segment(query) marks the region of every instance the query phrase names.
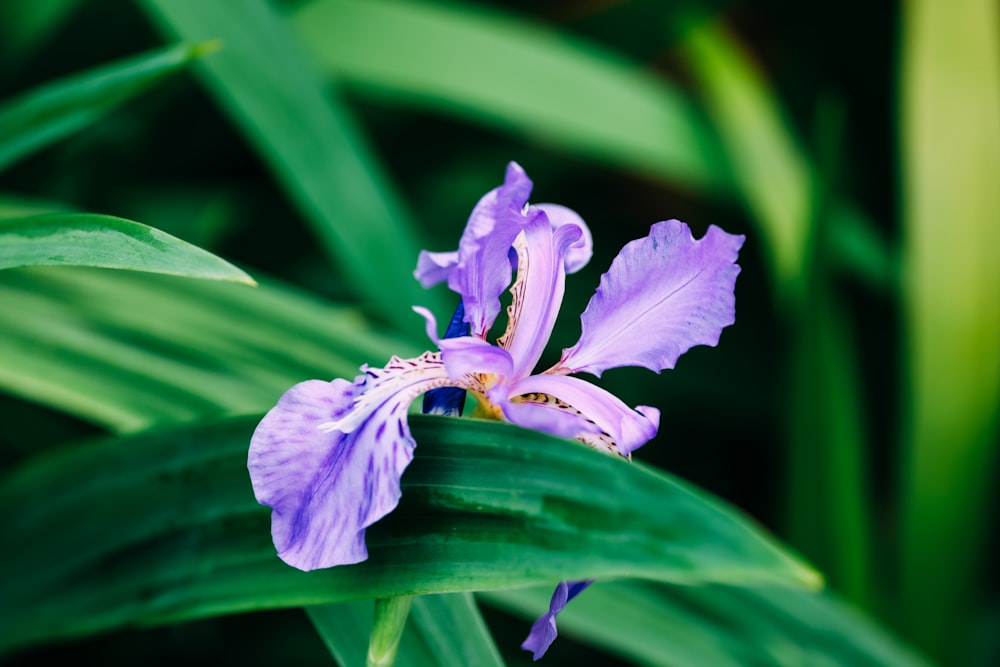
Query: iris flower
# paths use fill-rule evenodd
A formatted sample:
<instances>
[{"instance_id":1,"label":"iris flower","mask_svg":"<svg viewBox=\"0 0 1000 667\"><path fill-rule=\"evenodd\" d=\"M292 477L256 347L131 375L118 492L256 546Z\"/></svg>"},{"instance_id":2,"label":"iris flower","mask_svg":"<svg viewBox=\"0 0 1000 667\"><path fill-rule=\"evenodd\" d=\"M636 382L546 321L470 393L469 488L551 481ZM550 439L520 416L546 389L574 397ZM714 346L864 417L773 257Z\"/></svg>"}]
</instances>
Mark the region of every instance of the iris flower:
<instances>
[{"instance_id":1,"label":"iris flower","mask_svg":"<svg viewBox=\"0 0 1000 667\"><path fill-rule=\"evenodd\" d=\"M597 376L612 367L643 366L656 372L673 367L681 354L694 345L716 345L722 329L735 321L734 287L739 268L735 263L743 239L711 225L702 239L695 240L686 224L673 220L655 223L646 237L628 243L612 263L581 318L582 336L550 369L534 373L554 326L563 296L565 276L583 267L592 255L591 234L581 217L568 208L552 204L528 205L532 183L517 163L510 163L503 184L486 194L475 206L455 253L421 253L415 275L425 287L445 281L462 299L447 337L438 338L435 318L423 308L413 308L425 318L427 333L438 349L410 359L391 358L384 368L363 367L356 379L310 380L293 386L263 418L252 437L247 464L257 500L272 509L272 536L280 559L304 571L366 560L365 529L394 509L401 496L400 479L416 447L406 420L411 401L428 391L442 397L446 387L472 393L477 402L475 415L503 420L565 438L626 458L656 435L660 412L652 406L630 407L609 392L572 374L586 372ZM554 615L589 582L572 582L556 590L551 611L539 621L532 645L544 649L555 635ZM509 285L512 296L505 329L494 344L488 337L502 309L500 296Z\"/></svg>"}]
</instances>

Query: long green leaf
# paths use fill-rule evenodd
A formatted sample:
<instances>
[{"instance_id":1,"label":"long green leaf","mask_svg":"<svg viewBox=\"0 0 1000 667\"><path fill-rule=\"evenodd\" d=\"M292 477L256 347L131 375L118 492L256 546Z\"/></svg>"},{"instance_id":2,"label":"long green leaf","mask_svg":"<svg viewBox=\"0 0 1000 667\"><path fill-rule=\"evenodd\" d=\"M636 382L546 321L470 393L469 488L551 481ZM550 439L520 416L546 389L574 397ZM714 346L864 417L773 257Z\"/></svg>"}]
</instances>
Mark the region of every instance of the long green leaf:
<instances>
[{"instance_id":1,"label":"long green leaf","mask_svg":"<svg viewBox=\"0 0 1000 667\"><path fill-rule=\"evenodd\" d=\"M829 595L788 588L712 585L676 586L637 581L597 582L571 603L559 618L560 636L572 638L649 667L742 667L748 665L768 665L776 667L800 667L804 665L839 665L845 667L926 667L926 662L866 618ZM530 588L484 592L476 597L531 620L547 607L551 588ZM551 650L552 658L558 659L559 642Z\"/></svg>"},{"instance_id":2,"label":"long green leaf","mask_svg":"<svg viewBox=\"0 0 1000 667\"><path fill-rule=\"evenodd\" d=\"M131 270L236 282L252 285L257 283L242 270L214 255L173 236L140 223L105 215L68 213L0 219L0 269L46 265L85 266Z\"/></svg>"},{"instance_id":3,"label":"long green leaf","mask_svg":"<svg viewBox=\"0 0 1000 667\"><path fill-rule=\"evenodd\" d=\"M906 455L901 483L902 525L900 545L902 596L899 614L915 640L948 664L962 664L972 618L982 587L980 575L996 568L984 561L983 550L996 526L995 503L1000 395L1000 267L995 251L1000 244L998 173L1000 169L1000 21L997 3L986 0L964 0L945 4L922 0L903 3L900 118L905 248L904 306L907 342L902 382L906 391L902 430Z\"/></svg>"},{"instance_id":4,"label":"long green leaf","mask_svg":"<svg viewBox=\"0 0 1000 667\"><path fill-rule=\"evenodd\" d=\"M262 156L337 265L341 279L350 284L361 298L376 307L379 316L404 328L411 326L411 306L421 302L440 314L449 310L441 306L437 293L424 293L412 276L420 248L413 222L406 216L359 131L281 19L264 0L236 0L225 2L204 2L200 0L144 0L139 4L169 33L186 40L221 39L224 50L198 68L207 88Z\"/></svg>"},{"instance_id":5,"label":"long green leaf","mask_svg":"<svg viewBox=\"0 0 1000 667\"><path fill-rule=\"evenodd\" d=\"M186 421L209 415L260 412L269 408L289 385L310 378L354 377L362 363L382 364L393 354L410 357L422 351L410 339L383 334L352 309L333 306L302 291L265 281L257 290L223 282L193 281L167 276L77 268L40 267L0 271L0 303L10 316L0 317L0 389L119 431L133 431L161 421ZM422 335L421 319L413 313L414 335Z\"/></svg>"},{"instance_id":6,"label":"long green leaf","mask_svg":"<svg viewBox=\"0 0 1000 667\"><path fill-rule=\"evenodd\" d=\"M600 46L510 16L469 6L394 0L314 0L299 6L291 17L296 32L327 71L337 80L344 79L414 102L530 136L538 136L565 149L635 168L696 188L726 189L727 168L703 119L679 88Z\"/></svg>"},{"instance_id":7,"label":"long green leaf","mask_svg":"<svg viewBox=\"0 0 1000 667\"><path fill-rule=\"evenodd\" d=\"M501 423L412 416L417 455L403 479L403 501L394 513L368 530L368 562L304 574L278 560L269 535L267 510L255 504L245 467L247 446L256 418L179 428L70 448L38 457L9 477L0 485L0 506L19 508L0 517L0 529L13 549L3 550L4 571L19 573L0 590L0 645L8 646L124 626L171 621L244 610L317 604L366 598L493 588L589 577L644 577L673 582L782 583L795 586L818 586L819 576L760 532L750 521L706 494L642 464L628 464L573 443Z\"/></svg>"},{"instance_id":8,"label":"long green leaf","mask_svg":"<svg viewBox=\"0 0 1000 667\"><path fill-rule=\"evenodd\" d=\"M215 49L211 42L193 45L180 45L138 56L79 74L30 91L0 106L0 170L21 159L91 124L125 101L150 87L165 77Z\"/></svg>"}]
</instances>

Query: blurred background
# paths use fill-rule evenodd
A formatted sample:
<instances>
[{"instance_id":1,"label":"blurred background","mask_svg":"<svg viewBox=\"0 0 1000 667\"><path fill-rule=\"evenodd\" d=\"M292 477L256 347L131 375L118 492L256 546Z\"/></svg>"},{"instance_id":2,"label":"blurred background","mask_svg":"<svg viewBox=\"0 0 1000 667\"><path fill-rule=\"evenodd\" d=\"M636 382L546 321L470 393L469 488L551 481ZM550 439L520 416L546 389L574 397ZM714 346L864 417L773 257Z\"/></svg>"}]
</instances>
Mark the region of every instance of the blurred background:
<instances>
[{"instance_id":1,"label":"blurred background","mask_svg":"<svg viewBox=\"0 0 1000 667\"><path fill-rule=\"evenodd\" d=\"M116 215L152 225L227 258L254 275L330 301L356 306L382 333L422 350L423 325L408 306L424 303L446 318L455 302L443 288L424 293L411 277L418 249L452 250L477 198L500 183L508 160L519 162L535 182L531 201L563 203L580 213L592 229L596 251L589 267L567 280L566 298L550 351L552 360L579 335L579 316L618 249L660 219L679 218L700 236L711 223L747 237L740 259L736 325L724 331L718 349L696 348L660 377L639 369L610 370L600 382L631 405L654 405L663 411L660 435L635 455L739 506L826 573L831 589L940 665L1000 665L996 495L998 385L1000 381L1000 187L1000 16L995 2L826 3L628 0L469 2L331 0L217 3L92 0L0 0L0 104L40 86L173 44L217 40L202 55L117 97L93 117L68 119L28 153L0 163L0 211L6 216L69 209ZM71 657L108 665L213 655L250 664L323 660L326 650L299 609L214 619L37 647L12 655L9 665ZM87 385L17 361L18 347L0 344L1 465L7 469L46 447L74 438L137 428L52 389ZM209 413L265 411L282 388L271 378L230 403L177 414L178 421ZM509 664L528 664L518 648L525 622L486 606L484 613ZM566 637L546 660L564 665L592 657L592 648ZM354 365L382 359L347 355ZM3 302L4 319L22 316Z\"/></svg>"}]
</instances>

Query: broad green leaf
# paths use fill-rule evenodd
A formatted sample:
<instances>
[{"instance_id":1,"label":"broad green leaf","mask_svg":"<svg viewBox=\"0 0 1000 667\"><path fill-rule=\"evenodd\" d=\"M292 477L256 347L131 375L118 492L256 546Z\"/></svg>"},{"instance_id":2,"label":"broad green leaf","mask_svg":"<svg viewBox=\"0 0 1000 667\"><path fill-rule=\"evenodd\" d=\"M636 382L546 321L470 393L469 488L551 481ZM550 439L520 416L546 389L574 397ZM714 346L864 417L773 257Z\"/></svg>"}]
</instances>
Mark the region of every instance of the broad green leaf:
<instances>
[{"instance_id":1,"label":"broad green leaf","mask_svg":"<svg viewBox=\"0 0 1000 667\"><path fill-rule=\"evenodd\" d=\"M743 667L747 665L767 665L778 667L817 665L852 667L928 667L924 660L859 613L831 596L785 587L708 585L678 586L636 581L598 581L571 603L558 619L560 636L581 641L640 664L652 667ZM547 607L552 588L529 588L478 593L480 600L523 616L527 623ZM558 639L549 657L558 660Z\"/></svg>"},{"instance_id":2,"label":"broad green leaf","mask_svg":"<svg viewBox=\"0 0 1000 667\"><path fill-rule=\"evenodd\" d=\"M53 82L25 93L0 105L0 170L21 159L95 122L123 102L147 89L168 75L182 68L215 49L215 44L203 43L194 45L180 45L134 57Z\"/></svg>"},{"instance_id":3,"label":"broad green leaf","mask_svg":"<svg viewBox=\"0 0 1000 667\"><path fill-rule=\"evenodd\" d=\"M10 316L0 317L0 389L119 431L133 431L161 421L186 421L209 415L261 412L272 406L283 391L295 383L312 378L355 377L361 364L383 365L393 353L407 358L424 350L407 338L390 336L373 328L355 309L334 306L304 292L267 281L255 289L223 282L194 281L167 276L63 267L42 267L0 271L0 303ZM423 322L412 314L414 338L423 338Z\"/></svg>"},{"instance_id":4,"label":"broad green leaf","mask_svg":"<svg viewBox=\"0 0 1000 667\"><path fill-rule=\"evenodd\" d=\"M739 191L761 232L778 294L784 299L802 299L805 284L806 262L814 213L812 166L789 131L790 125L783 120L781 108L764 78L753 66L750 58L742 53L734 37L716 22L701 22L689 30L681 45L687 64L704 98L709 113L722 139Z\"/></svg>"},{"instance_id":5,"label":"broad green leaf","mask_svg":"<svg viewBox=\"0 0 1000 667\"><path fill-rule=\"evenodd\" d=\"M19 573L0 590L0 607L9 617L0 620L0 645L7 646L131 625L165 622L254 609L321 604L365 598L488 589L593 577L642 577L687 584L704 582L767 583L817 587L821 578L726 504L641 463L629 464L574 443L498 422L411 416L418 454L403 478L402 505L368 531L369 561L305 574L278 560L270 540L267 509L255 504L245 467L247 446L256 418L173 428L41 454L0 483L0 506L19 508L0 517L0 527L8 543L18 546L0 553L5 571Z\"/></svg>"},{"instance_id":6,"label":"broad green leaf","mask_svg":"<svg viewBox=\"0 0 1000 667\"><path fill-rule=\"evenodd\" d=\"M425 595L414 598L409 620L403 635L395 667L466 667L470 665L502 667L504 663L474 599L469 592L437 595ZM374 613L372 600L307 607L307 613L339 665L364 665L367 649L367 638L371 632Z\"/></svg>"},{"instance_id":7,"label":"broad green leaf","mask_svg":"<svg viewBox=\"0 0 1000 667\"><path fill-rule=\"evenodd\" d=\"M424 292L412 276L421 245L416 236L415 225L405 213L360 132L289 31L286 22L263 0L235 0L228 2L205 2L201 0L143 0L140 4L167 33L188 40L221 39L223 50L197 67L209 91L266 162L336 264L340 276L365 301L373 305L379 317L407 329L411 323L411 306L420 302L440 314L451 311L439 304L440 295Z\"/></svg>"},{"instance_id":8,"label":"broad green leaf","mask_svg":"<svg viewBox=\"0 0 1000 667\"><path fill-rule=\"evenodd\" d=\"M898 612L909 633L934 656L949 664L963 664L962 646L970 640L973 610L982 591L982 577L996 569L985 562L984 550L996 528L995 503L1000 395L1000 270L996 250L1000 243L997 213L1000 209L1000 122L1000 7L989 0L963 0L946 4L917 0L902 4L899 114L904 238L904 406L902 427L904 460L901 483L902 528L900 543L902 598Z\"/></svg>"},{"instance_id":9,"label":"broad green leaf","mask_svg":"<svg viewBox=\"0 0 1000 667\"><path fill-rule=\"evenodd\" d=\"M147 225L111 216L79 213L64 213L0 219L0 269L47 265L84 266L130 270L227 281L256 285L255 281L243 271L215 255Z\"/></svg>"},{"instance_id":10,"label":"broad green leaf","mask_svg":"<svg viewBox=\"0 0 1000 667\"><path fill-rule=\"evenodd\" d=\"M570 151L651 173L694 188L728 189L727 167L704 120L678 87L605 48L515 17L469 5L393 0L314 0L298 6L291 18L296 32L333 79L350 81L446 113L459 115L528 136L537 136Z\"/></svg>"}]
</instances>

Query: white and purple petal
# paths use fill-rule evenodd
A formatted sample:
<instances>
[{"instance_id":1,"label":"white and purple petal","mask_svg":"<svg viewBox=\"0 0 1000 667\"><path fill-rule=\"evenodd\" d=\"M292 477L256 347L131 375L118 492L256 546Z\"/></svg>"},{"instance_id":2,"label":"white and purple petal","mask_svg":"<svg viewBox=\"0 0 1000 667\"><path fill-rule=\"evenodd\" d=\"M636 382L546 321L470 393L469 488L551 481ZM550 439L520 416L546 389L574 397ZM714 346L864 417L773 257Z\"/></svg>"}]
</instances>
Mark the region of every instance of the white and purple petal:
<instances>
[{"instance_id":1,"label":"white and purple petal","mask_svg":"<svg viewBox=\"0 0 1000 667\"><path fill-rule=\"evenodd\" d=\"M622 366L642 366L657 372L674 367L678 357L694 345L716 345L722 329L735 321L734 286L740 268L735 262L745 237L726 233L713 224L701 240L694 239L687 225L676 220L654 223L648 236L631 242L625 246L602 277L598 288L582 316L582 336L576 344L563 352L562 360L551 372L564 373L585 371L599 376L605 369Z\"/></svg>"},{"instance_id":2,"label":"white and purple petal","mask_svg":"<svg viewBox=\"0 0 1000 667\"><path fill-rule=\"evenodd\" d=\"M655 437L659 424L659 410L644 405L633 409L611 393L580 378L546 374L538 374L519 380L510 387L511 400L502 406L505 415L512 423L546 432L561 437L577 439L597 449L625 456Z\"/></svg>"},{"instance_id":3,"label":"white and purple petal","mask_svg":"<svg viewBox=\"0 0 1000 667\"><path fill-rule=\"evenodd\" d=\"M569 602L589 586L595 580L584 580L572 582L559 582L551 598L549 610L534 623L527 639L522 643L521 648L532 652L534 661L540 660L557 636L556 616L564 609Z\"/></svg>"},{"instance_id":4,"label":"white and purple petal","mask_svg":"<svg viewBox=\"0 0 1000 667\"><path fill-rule=\"evenodd\" d=\"M248 457L248 468L257 501L272 508L272 537L280 557L289 564L305 571L366 560L365 529L394 509L400 497L400 477L411 459L414 444L406 420L407 408L414 398L425 391L450 384L440 355L428 353L417 359L402 360L395 357L383 370L366 369L353 383L340 379L329 382L312 380L293 386L259 424L252 437Z\"/></svg>"},{"instance_id":5,"label":"white and purple petal","mask_svg":"<svg viewBox=\"0 0 1000 667\"><path fill-rule=\"evenodd\" d=\"M570 224L553 229L544 215L529 223L513 243L518 257L516 279L511 289L513 303L507 308L508 318L506 331L498 341L499 345L509 351L514 361L514 379L529 375L541 357L556 321L564 294L566 253L581 237L581 228Z\"/></svg>"},{"instance_id":6,"label":"white and purple petal","mask_svg":"<svg viewBox=\"0 0 1000 667\"><path fill-rule=\"evenodd\" d=\"M544 211L553 230L568 226L577 227L580 231L580 237L570 245L564 254L565 268L566 273L571 274L577 272L587 264L593 255L593 245L592 236L589 228L580 215L571 209L562 205L550 203L541 204L533 204L529 208Z\"/></svg>"}]
</instances>

